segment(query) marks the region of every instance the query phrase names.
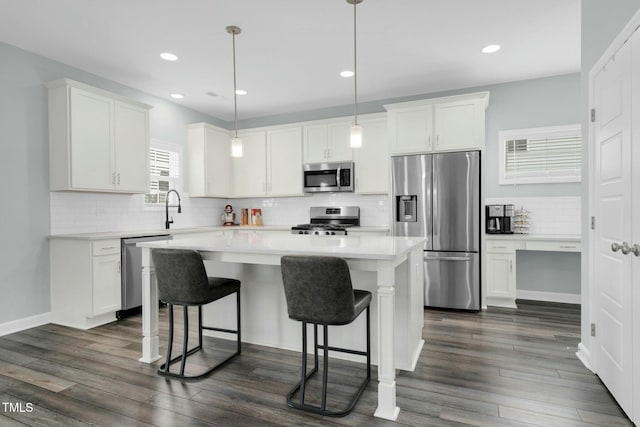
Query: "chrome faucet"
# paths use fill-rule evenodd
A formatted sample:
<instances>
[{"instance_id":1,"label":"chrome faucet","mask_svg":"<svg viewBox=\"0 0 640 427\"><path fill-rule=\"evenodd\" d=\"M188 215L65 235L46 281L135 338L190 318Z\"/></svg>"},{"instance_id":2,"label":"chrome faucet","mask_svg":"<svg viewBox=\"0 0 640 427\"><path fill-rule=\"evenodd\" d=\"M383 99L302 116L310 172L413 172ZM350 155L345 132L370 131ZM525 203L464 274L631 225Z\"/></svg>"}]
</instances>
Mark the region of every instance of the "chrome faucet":
<instances>
[{"instance_id":1,"label":"chrome faucet","mask_svg":"<svg viewBox=\"0 0 640 427\"><path fill-rule=\"evenodd\" d=\"M181 214L181 201L180 196L177 190L173 189L171 189L166 193L165 202L165 213L166 217L165 224L165 229L169 229L171 224L174 222L172 216L171 218L169 217L168 208L171 207L178 207L177 212ZM173 192L177 195L178 199L178 205L169 205L169 195L172 191Z\"/></svg>"}]
</instances>

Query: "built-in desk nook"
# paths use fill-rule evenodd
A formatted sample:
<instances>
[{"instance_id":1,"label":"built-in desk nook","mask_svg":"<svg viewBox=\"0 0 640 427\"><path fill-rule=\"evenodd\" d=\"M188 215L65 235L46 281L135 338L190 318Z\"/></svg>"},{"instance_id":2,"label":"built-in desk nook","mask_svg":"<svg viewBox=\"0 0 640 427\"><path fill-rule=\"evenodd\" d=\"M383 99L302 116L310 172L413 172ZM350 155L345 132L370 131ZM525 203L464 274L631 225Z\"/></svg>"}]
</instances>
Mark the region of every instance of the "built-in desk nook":
<instances>
[{"instance_id":1,"label":"built-in desk nook","mask_svg":"<svg viewBox=\"0 0 640 427\"><path fill-rule=\"evenodd\" d=\"M568 252L581 252L581 242L579 236L565 235L523 235L516 234L512 235L485 235L486 305L516 308L517 270L517 251L525 251Z\"/></svg>"}]
</instances>

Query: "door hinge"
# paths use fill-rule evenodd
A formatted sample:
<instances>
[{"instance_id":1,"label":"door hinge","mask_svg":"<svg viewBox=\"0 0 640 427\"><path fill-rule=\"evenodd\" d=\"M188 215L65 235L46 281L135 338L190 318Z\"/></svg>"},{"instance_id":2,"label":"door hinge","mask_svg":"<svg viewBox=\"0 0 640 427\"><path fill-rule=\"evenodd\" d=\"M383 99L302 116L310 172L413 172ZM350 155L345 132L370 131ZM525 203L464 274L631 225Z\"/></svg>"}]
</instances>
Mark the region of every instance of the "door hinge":
<instances>
[{"instance_id":1,"label":"door hinge","mask_svg":"<svg viewBox=\"0 0 640 427\"><path fill-rule=\"evenodd\" d=\"M596 325L595 323L591 323L591 336L594 337L596 336Z\"/></svg>"},{"instance_id":2,"label":"door hinge","mask_svg":"<svg viewBox=\"0 0 640 427\"><path fill-rule=\"evenodd\" d=\"M590 226L592 230L595 230L595 216L591 216Z\"/></svg>"},{"instance_id":3,"label":"door hinge","mask_svg":"<svg viewBox=\"0 0 640 427\"><path fill-rule=\"evenodd\" d=\"M596 112L595 108L592 108L590 112L590 118L591 122L595 122L596 116Z\"/></svg>"}]
</instances>

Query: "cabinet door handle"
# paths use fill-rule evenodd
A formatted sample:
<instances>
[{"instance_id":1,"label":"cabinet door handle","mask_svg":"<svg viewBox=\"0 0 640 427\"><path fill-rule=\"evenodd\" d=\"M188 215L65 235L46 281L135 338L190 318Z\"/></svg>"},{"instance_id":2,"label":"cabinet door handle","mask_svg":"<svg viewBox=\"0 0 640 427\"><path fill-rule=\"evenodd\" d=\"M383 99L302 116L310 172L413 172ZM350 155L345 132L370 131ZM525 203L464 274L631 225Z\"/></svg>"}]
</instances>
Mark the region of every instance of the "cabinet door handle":
<instances>
[{"instance_id":1,"label":"cabinet door handle","mask_svg":"<svg viewBox=\"0 0 640 427\"><path fill-rule=\"evenodd\" d=\"M512 268L513 266L513 261L510 260L510 272L514 271L513 270Z\"/></svg>"},{"instance_id":2,"label":"cabinet door handle","mask_svg":"<svg viewBox=\"0 0 640 427\"><path fill-rule=\"evenodd\" d=\"M120 173L117 173L117 184L120 185Z\"/></svg>"},{"instance_id":3,"label":"cabinet door handle","mask_svg":"<svg viewBox=\"0 0 640 427\"><path fill-rule=\"evenodd\" d=\"M121 263L119 260L117 263L117 273L121 273Z\"/></svg>"},{"instance_id":4,"label":"cabinet door handle","mask_svg":"<svg viewBox=\"0 0 640 427\"><path fill-rule=\"evenodd\" d=\"M115 173L112 173L112 181L111 179L112 184L114 184L115 186L116 182Z\"/></svg>"},{"instance_id":5,"label":"cabinet door handle","mask_svg":"<svg viewBox=\"0 0 640 427\"><path fill-rule=\"evenodd\" d=\"M436 135L436 146L439 146L439 135Z\"/></svg>"}]
</instances>

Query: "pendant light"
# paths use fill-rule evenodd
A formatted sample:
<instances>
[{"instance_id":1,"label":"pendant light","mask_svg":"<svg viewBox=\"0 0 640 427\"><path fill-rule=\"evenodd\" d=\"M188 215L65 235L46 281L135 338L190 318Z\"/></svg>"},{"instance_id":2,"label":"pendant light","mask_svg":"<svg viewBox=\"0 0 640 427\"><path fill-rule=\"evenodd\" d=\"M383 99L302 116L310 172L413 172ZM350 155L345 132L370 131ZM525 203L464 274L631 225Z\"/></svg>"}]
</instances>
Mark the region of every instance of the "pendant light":
<instances>
[{"instance_id":1,"label":"pendant light","mask_svg":"<svg viewBox=\"0 0 640 427\"><path fill-rule=\"evenodd\" d=\"M354 19L353 27L354 33L353 37L354 69L354 123L351 128L351 133L350 144L351 148L360 148L362 145L362 128L358 123L358 107L357 84L357 27L356 14L357 4L361 3L364 0L346 0L348 4L353 4L353 21Z\"/></svg>"},{"instance_id":2,"label":"pendant light","mask_svg":"<svg viewBox=\"0 0 640 427\"><path fill-rule=\"evenodd\" d=\"M238 137L237 126L237 90L236 67L236 59L235 36L241 33L241 29L236 26L227 26L226 31L232 35L233 59L233 83L234 105L234 136L231 140L231 157L243 157L243 147L242 140Z\"/></svg>"}]
</instances>

